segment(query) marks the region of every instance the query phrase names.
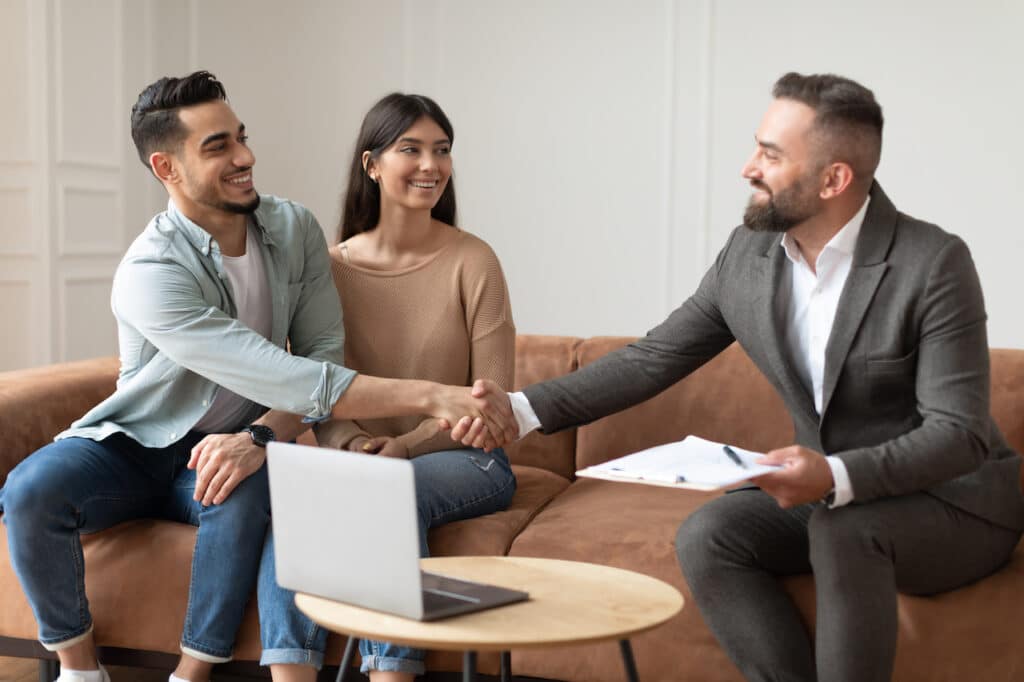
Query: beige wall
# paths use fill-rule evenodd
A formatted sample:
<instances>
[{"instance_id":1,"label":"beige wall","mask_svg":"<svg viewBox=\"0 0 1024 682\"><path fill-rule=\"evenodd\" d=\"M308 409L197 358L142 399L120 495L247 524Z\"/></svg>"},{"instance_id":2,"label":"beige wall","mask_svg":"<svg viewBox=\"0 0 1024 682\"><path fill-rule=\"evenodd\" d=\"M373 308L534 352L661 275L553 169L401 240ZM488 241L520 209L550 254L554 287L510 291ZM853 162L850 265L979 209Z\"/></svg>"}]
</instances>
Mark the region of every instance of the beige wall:
<instances>
[{"instance_id":1,"label":"beige wall","mask_svg":"<svg viewBox=\"0 0 1024 682\"><path fill-rule=\"evenodd\" d=\"M769 4L733 0L541 1L508 3L480 0L297 2L217 0L0 0L0 88L16 96L0 107L0 313L7 329L0 339L0 369L115 352L116 341L107 298L117 256L165 199L133 155L126 116L137 91L156 76L207 67L226 83L232 103L252 134L259 190L291 197L310 206L332 238L348 156L362 115L377 97L395 89L430 94L446 109L456 129L455 160L461 224L490 242L504 262L520 332L582 335L643 333L688 295L739 218L748 191L738 174L775 78L786 70L837 71L873 87L888 117L880 179L901 209L961 234L971 246L986 288L992 345L1024 347L1024 329L1017 292L1024 233L1014 216L1024 178L1018 116L1024 102L1016 68L1024 61L1024 4L987 0L976 3L902 2L827 3L798 0Z\"/></svg>"}]
</instances>

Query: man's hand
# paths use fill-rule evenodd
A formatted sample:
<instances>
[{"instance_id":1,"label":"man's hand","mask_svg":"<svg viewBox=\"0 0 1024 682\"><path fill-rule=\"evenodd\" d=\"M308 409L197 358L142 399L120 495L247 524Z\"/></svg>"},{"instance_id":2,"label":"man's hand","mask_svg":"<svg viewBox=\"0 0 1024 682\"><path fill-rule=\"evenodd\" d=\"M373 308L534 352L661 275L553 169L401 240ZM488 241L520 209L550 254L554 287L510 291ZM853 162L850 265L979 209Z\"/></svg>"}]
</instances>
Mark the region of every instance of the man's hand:
<instances>
[{"instance_id":1,"label":"man's hand","mask_svg":"<svg viewBox=\"0 0 1024 682\"><path fill-rule=\"evenodd\" d=\"M488 450L505 445L518 437L518 425L514 416L508 396L496 383L486 380L477 380L471 388L445 386L439 400L446 413L435 415L445 417L449 424L453 426L452 439L468 446L481 447Z\"/></svg>"},{"instance_id":2,"label":"man's hand","mask_svg":"<svg viewBox=\"0 0 1024 682\"><path fill-rule=\"evenodd\" d=\"M831 469L822 454L801 446L795 445L767 452L757 463L784 466L781 470L750 479L757 485L774 498L782 508L790 508L798 505L821 500L834 486Z\"/></svg>"},{"instance_id":3,"label":"man's hand","mask_svg":"<svg viewBox=\"0 0 1024 682\"><path fill-rule=\"evenodd\" d=\"M234 434L210 434L203 438L192 450L188 468L196 470L196 483L193 500L200 501L205 506L223 503L238 484L256 471L262 466L266 456L265 449L255 445L247 432Z\"/></svg>"}]
</instances>

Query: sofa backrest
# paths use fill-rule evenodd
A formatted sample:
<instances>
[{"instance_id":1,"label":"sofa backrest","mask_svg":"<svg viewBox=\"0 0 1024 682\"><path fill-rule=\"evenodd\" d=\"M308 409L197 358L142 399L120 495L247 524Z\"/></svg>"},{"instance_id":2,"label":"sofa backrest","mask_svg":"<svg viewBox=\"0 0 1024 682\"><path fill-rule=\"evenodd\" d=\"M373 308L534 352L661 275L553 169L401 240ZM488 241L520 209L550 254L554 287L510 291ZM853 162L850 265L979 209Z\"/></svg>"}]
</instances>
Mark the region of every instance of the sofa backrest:
<instances>
[{"instance_id":1,"label":"sofa backrest","mask_svg":"<svg viewBox=\"0 0 1024 682\"><path fill-rule=\"evenodd\" d=\"M550 437L534 433L507 448L512 463L542 468L571 479L575 470L648 447L694 434L714 440L727 440L745 448L762 451L792 442L792 424L779 396L743 351L735 344L699 370L653 399L578 429L570 429ZM43 445L114 390L119 365L116 356L0 373L0 432L4 437L4 447L0 449L0 486L17 463ZM573 337L519 335L516 341L517 366L514 388L563 375L633 340L626 337L596 337L585 340ZM992 414L1012 448L1024 454L1024 349L992 349L991 354Z\"/></svg>"},{"instance_id":2,"label":"sofa backrest","mask_svg":"<svg viewBox=\"0 0 1024 682\"><path fill-rule=\"evenodd\" d=\"M518 390L530 384L564 375L577 368L577 352L582 340L575 337L528 335L518 335L516 341L516 367L514 389ZM569 479L574 478L578 429L573 428L546 437L535 431L522 440L507 446L506 451L513 464L532 466L548 470Z\"/></svg>"},{"instance_id":3,"label":"sofa backrest","mask_svg":"<svg viewBox=\"0 0 1024 682\"><path fill-rule=\"evenodd\" d=\"M16 464L36 450L52 441L53 437L114 391L118 372L118 357L103 357L89 360L0 373L0 432L4 438L4 447L0 448L0 486ZM516 339L517 366L515 388L539 381L564 375L576 369L577 351L581 338L525 335ZM548 438L536 433L506 448L513 463L543 468L569 479L575 470L576 429L571 429ZM299 441L314 445L316 441L308 431Z\"/></svg>"},{"instance_id":4,"label":"sofa backrest","mask_svg":"<svg viewBox=\"0 0 1024 682\"><path fill-rule=\"evenodd\" d=\"M1010 445L1019 453L1024 453L1024 349L992 349L990 353L991 365L991 411L998 426ZM1024 481L1024 471L1022 471L1022 481Z\"/></svg>"},{"instance_id":5,"label":"sofa backrest","mask_svg":"<svg viewBox=\"0 0 1024 682\"><path fill-rule=\"evenodd\" d=\"M4 442L0 452L0 486L16 464L36 450L52 441L53 437L114 391L119 367L117 357L106 357L82 361L0 373L0 429Z\"/></svg>"},{"instance_id":6,"label":"sofa backrest","mask_svg":"<svg viewBox=\"0 0 1024 682\"><path fill-rule=\"evenodd\" d=\"M738 345L733 345L692 374L657 396L633 407L580 428L577 438L577 468L584 468L648 447L681 439L691 434L761 452L791 443L794 436L791 421L779 396ZM613 337L596 337L584 340L579 349L579 365L585 366L605 354L630 342L633 338Z\"/></svg>"}]
</instances>

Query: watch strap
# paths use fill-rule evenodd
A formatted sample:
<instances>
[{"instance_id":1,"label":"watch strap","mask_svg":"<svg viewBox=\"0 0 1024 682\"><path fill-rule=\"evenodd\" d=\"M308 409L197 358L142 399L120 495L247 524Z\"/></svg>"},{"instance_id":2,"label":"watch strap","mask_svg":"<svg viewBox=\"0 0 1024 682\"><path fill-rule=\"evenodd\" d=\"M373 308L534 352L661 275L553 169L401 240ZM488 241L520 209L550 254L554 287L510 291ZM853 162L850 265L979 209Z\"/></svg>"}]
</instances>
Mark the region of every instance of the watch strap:
<instances>
[{"instance_id":1,"label":"watch strap","mask_svg":"<svg viewBox=\"0 0 1024 682\"><path fill-rule=\"evenodd\" d=\"M276 436L273 430L268 426L257 424L249 424L241 429L240 432L245 432L249 434L254 444L260 447L266 447L267 444L276 440Z\"/></svg>"}]
</instances>

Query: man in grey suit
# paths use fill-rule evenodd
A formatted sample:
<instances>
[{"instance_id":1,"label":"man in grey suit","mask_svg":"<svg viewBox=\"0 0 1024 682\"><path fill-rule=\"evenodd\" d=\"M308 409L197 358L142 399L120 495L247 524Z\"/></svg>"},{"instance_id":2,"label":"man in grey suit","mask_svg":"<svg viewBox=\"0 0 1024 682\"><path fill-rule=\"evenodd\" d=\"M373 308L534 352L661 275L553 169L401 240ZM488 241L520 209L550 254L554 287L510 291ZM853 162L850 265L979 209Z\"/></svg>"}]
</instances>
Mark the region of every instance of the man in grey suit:
<instances>
[{"instance_id":1,"label":"man in grey suit","mask_svg":"<svg viewBox=\"0 0 1024 682\"><path fill-rule=\"evenodd\" d=\"M796 444L767 454L763 461L783 466L748 487L711 501L682 524L676 539L678 557L699 609L726 652L749 680L867 682L891 678L896 646L898 593L931 594L959 587L992 573L1007 561L1024 529L1024 502L1018 485L1020 458L1008 447L990 416L986 315L977 273L966 245L956 236L899 212L874 179L881 148L882 112L870 90L841 76L787 74L778 80L743 175L755 190L744 216L695 293L647 336L572 374L513 393L503 418L516 417L522 435L536 427L547 433L590 422L656 395L737 341L780 393L794 421ZM778 577L809 572L814 573L817 599L816 636L813 646ZM452 436L473 442L486 430L462 423ZM478 382L474 394L494 393L498 387Z\"/></svg>"}]
</instances>

